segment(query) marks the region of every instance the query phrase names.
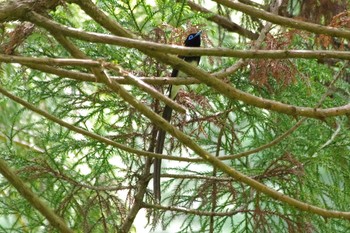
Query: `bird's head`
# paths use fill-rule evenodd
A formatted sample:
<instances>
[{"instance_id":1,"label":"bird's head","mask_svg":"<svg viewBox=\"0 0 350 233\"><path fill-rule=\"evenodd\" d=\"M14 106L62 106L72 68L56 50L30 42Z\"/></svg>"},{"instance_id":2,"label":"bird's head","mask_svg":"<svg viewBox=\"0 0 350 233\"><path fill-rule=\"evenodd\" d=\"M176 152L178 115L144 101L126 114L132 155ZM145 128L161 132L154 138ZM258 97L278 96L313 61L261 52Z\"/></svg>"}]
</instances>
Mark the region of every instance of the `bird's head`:
<instances>
[{"instance_id":1,"label":"bird's head","mask_svg":"<svg viewBox=\"0 0 350 233\"><path fill-rule=\"evenodd\" d=\"M201 41L201 36L200 38L202 31L198 31L200 32L190 34L185 41L184 44L187 47L200 47Z\"/></svg>"}]
</instances>

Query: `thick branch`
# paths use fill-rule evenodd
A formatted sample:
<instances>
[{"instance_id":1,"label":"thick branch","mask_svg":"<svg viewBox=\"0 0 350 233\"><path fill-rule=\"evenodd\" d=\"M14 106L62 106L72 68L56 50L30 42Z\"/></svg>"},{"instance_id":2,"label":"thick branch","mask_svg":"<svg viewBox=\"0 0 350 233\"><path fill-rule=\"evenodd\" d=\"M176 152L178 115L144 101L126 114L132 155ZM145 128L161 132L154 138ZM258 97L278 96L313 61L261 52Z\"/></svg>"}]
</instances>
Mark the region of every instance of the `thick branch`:
<instances>
[{"instance_id":1,"label":"thick branch","mask_svg":"<svg viewBox=\"0 0 350 233\"><path fill-rule=\"evenodd\" d=\"M94 74L106 84L109 88L117 93L127 102L144 115L150 119L159 127L178 139L182 143L187 146L204 159L211 163L211 164L238 181L246 184L263 193L297 208L301 210L307 211L318 214L325 217L333 217L350 219L350 212L331 211L307 204L276 191L253 179L237 171L206 151L197 144L188 136L178 129L173 126L167 121L139 101L132 95L125 90L121 85L108 79L103 72L102 72L97 68L91 68ZM84 54L69 41L61 35L56 34L51 31L55 37L74 57L85 58L86 55ZM166 59L167 55L162 58ZM202 72L206 74L208 73ZM183 61L179 59L178 60Z\"/></svg>"},{"instance_id":2,"label":"thick branch","mask_svg":"<svg viewBox=\"0 0 350 233\"><path fill-rule=\"evenodd\" d=\"M139 79L139 78L117 66L112 64L108 64L107 67L112 69L123 75L130 83L138 87L148 93L153 97L162 101L173 109L181 113L186 113L186 109L182 106L167 96L164 95L159 92L153 87Z\"/></svg>"},{"instance_id":3,"label":"thick branch","mask_svg":"<svg viewBox=\"0 0 350 233\"><path fill-rule=\"evenodd\" d=\"M266 109L290 115L295 116L302 116L322 119L327 117L343 115L350 113L350 104L344 106L325 109L321 109L306 107L300 107L282 103L277 101L265 99L246 93L237 89L223 81L217 79L213 76L202 70L176 57L161 53L142 49L146 54L172 66L176 69L178 69L212 87L219 92L229 98L242 101L247 104ZM93 36L96 33L84 33L78 30L72 30L62 26L36 13L32 13L29 18L32 22L45 28L53 33L59 33L66 34L73 37L79 38L84 37L88 34Z\"/></svg>"},{"instance_id":4,"label":"thick branch","mask_svg":"<svg viewBox=\"0 0 350 233\"><path fill-rule=\"evenodd\" d=\"M87 41L96 43L109 44L138 49L142 51L155 52L161 52L189 56L210 56L231 57L246 58L265 59L269 58L274 59L302 58L307 59L336 58L341 59L350 59L350 52L340 51L332 51L322 50L318 51L310 50L236 50L225 48L191 48L174 45L168 45L152 42L116 36L97 33L87 32L73 28L63 26L40 15L32 12L30 19L34 23L47 29L52 27L52 30L56 30L67 36Z\"/></svg>"},{"instance_id":5,"label":"thick branch","mask_svg":"<svg viewBox=\"0 0 350 233\"><path fill-rule=\"evenodd\" d=\"M40 109L20 98L10 93L6 90L0 86L0 93L1 93L16 102L22 105L28 109L39 114L47 119L60 125L68 129L88 137L106 144L134 154L147 156L150 157L154 157L164 159L171 159L178 160L178 157L172 156L166 156L153 153L141 150L138 150L113 141L109 139L75 126L64 121Z\"/></svg>"},{"instance_id":6,"label":"thick branch","mask_svg":"<svg viewBox=\"0 0 350 233\"><path fill-rule=\"evenodd\" d=\"M138 101L120 85L115 82L110 82L107 77L100 76L100 73L94 72L98 77L103 79L109 87L120 95L125 100L143 114L150 119L157 125L175 137L181 142L193 150L193 151L224 172L237 180L247 184L255 189L268 195L278 200L285 202L302 210L312 212L327 217L341 217L350 219L350 212L330 211L315 206L309 205L297 200L284 195L274 190L239 172L228 166L217 158L211 155L194 142L192 139L170 124L165 120L146 106ZM219 82L215 83L218 80L214 80L214 83L211 83L209 79L213 77L205 72L192 66L181 60L174 57L158 53L154 53L153 56L167 63L171 64L174 68L178 68L208 84L212 84L211 87L218 84L223 85ZM83 3L93 5L92 1L78 1L83 7ZM237 90L233 88L233 90L229 90L231 87L228 85L223 88L229 89L227 90L236 92ZM95 14L90 12L90 16ZM99 11L99 15L103 13ZM216 85L215 89L219 89ZM150 55L150 52L145 51Z\"/></svg>"},{"instance_id":7,"label":"thick branch","mask_svg":"<svg viewBox=\"0 0 350 233\"><path fill-rule=\"evenodd\" d=\"M30 57L16 56L0 54L0 62L9 63L17 63L25 65L33 65L37 64L55 66L72 66L93 67L97 67L101 65L99 61L97 61L89 59L80 59L58 58L40 58Z\"/></svg>"},{"instance_id":8,"label":"thick branch","mask_svg":"<svg viewBox=\"0 0 350 233\"><path fill-rule=\"evenodd\" d=\"M9 1L1 1L0 4L0 22L4 22L13 20L17 20L21 18L28 12L32 10L35 11L42 12L48 9L52 9L61 1L57 0L11 0Z\"/></svg>"},{"instance_id":9,"label":"thick branch","mask_svg":"<svg viewBox=\"0 0 350 233\"><path fill-rule=\"evenodd\" d=\"M31 68L42 71L46 73L54 74L63 78L69 78L74 79L79 81L94 82L99 82L93 74L84 73L76 71L68 70L63 69L46 65L32 64L28 65L25 65ZM138 77L138 79L146 83L154 85L166 85L170 84L177 85L183 85L196 84L201 83L197 79L193 78L177 78L175 79L171 77ZM132 84L132 82L125 78L120 76L119 77L113 76L108 77L114 80L120 84Z\"/></svg>"},{"instance_id":10,"label":"thick branch","mask_svg":"<svg viewBox=\"0 0 350 233\"><path fill-rule=\"evenodd\" d=\"M146 193L147 187L149 180L150 173L150 169L152 162L150 158L147 158L142 175L138 182L137 187L137 191L135 194L135 198L132 206L126 218L121 227L121 228L120 232L125 233L131 232L130 231L130 229L134 223L136 216L140 210L143 206L143 199Z\"/></svg>"},{"instance_id":11,"label":"thick branch","mask_svg":"<svg viewBox=\"0 0 350 233\"><path fill-rule=\"evenodd\" d=\"M1 55L0 53L0 61L11 63L18 63L32 67L37 67L38 69L42 68L48 70L50 66L47 65L70 66L77 65L91 67L100 67L101 63L97 61L85 59L70 59L56 58L58 59L50 58L35 58L15 56ZM141 89L145 91L154 97L164 102L178 112L185 113L186 111L183 107L168 97L160 93L154 88L145 83L141 80L129 73L125 71L121 72L129 83L137 86ZM108 67L113 68L113 64L109 64ZM91 81L95 80L91 74ZM39 65L41 64L46 65L46 66ZM68 71L67 70L66 75Z\"/></svg>"},{"instance_id":12,"label":"thick branch","mask_svg":"<svg viewBox=\"0 0 350 233\"><path fill-rule=\"evenodd\" d=\"M74 233L67 225L61 217L59 216L50 208L34 193L31 190L16 174L7 164L3 159L0 159L0 171L3 176L12 184L23 197L49 221L51 225L63 232Z\"/></svg>"},{"instance_id":13,"label":"thick branch","mask_svg":"<svg viewBox=\"0 0 350 233\"><path fill-rule=\"evenodd\" d=\"M316 24L288 18L273 14L241 3L235 2L228 0L212 0L218 3L228 7L245 13L251 16L260 18L273 23L280 25L298 29L304 30L318 34L326 34L332 36L350 39L350 30L338 29L332 27L324 26Z\"/></svg>"},{"instance_id":14,"label":"thick branch","mask_svg":"<svg viewBox=\"0 0 350 233\"><path fill-rule=\"evenodd\" d=\"M192 149L196 153L221 170L230 176L241 182L245 183L259 191L268 195L278 200L285 202L302 210L316 213L325 217L341 217L350 219L350 212L330 211L310 205L284 195L231 168L217 158L211 155L195 143L191 138L184 134L179 130L173 127L161 117L137 100L121 86L107 78L96 68L92 68L94 74L116 92L125 100L139 111L150 119L163 129L167 131L185 145ZM231 86L217 80L212 76L201 70L196 68L173 56L162 54L157 52L151 53L145 50L144 52L181 70L190 75L194 76L208 85L213 87L228 97L237 99L253 105L282 112L293 115L303 115L317 117L322 117L343 114L350 110L350 104L347 109L337 109L335 114L331 108L332 113L329 113L330 109L323 110L308 108L301 108L282 104L274 101L266 100L247 94L236 89ZM55 34L58 32L51 28L47 27L45 28ZM84 1L80 4L89 4L94 5L91 1ZM73 51L76 49L69 46L68 50ZM39 25L40 21L35 22ZM63 41L58 38L60 43Z\"/></svg>"}]
</instances>

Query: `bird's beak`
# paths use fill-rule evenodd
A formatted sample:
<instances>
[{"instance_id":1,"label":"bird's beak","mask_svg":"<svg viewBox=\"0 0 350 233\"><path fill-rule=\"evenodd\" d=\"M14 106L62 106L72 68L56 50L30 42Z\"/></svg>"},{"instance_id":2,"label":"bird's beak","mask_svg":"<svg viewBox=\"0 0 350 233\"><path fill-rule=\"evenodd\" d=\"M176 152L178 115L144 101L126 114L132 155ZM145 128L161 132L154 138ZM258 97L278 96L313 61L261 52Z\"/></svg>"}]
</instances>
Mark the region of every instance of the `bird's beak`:
<instances>
[{"instance_id":1,"label":"bird's beak","mask_svg":"<svg viewBox=\"0 0 350 233\"><path fill-rule=\"evenodd\" d=\"M200 36L202 32L203 31L200 31L196 33L194 37Z\"/></svg>"}]
</instances>

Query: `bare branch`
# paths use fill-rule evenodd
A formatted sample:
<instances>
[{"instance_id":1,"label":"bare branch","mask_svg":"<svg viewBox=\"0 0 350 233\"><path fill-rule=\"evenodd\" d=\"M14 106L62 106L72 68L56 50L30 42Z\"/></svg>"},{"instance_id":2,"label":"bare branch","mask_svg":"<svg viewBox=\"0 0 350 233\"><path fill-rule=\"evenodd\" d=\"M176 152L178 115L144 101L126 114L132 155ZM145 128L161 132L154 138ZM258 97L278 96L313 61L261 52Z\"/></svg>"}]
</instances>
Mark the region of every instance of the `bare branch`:
<instances>
[{"instance_id":1,"label":"bare branch","mask_svg":"<svg viewBox=\"0 0 350 233\"><path fill-rule=\"evenodd\" d=\"M92 72L112 90L119 94L121 97L136 109L155 123L159 127L178 139L182 143L191 149L197 154L225 173L239 182L242 182L263 193L277 200L284 202L301 210L311 212L326 217L345 218L350 220L350 212L335 211L323 209L316 206L310 205L285 195L253 179L234 169L206 151L197 144L187 135L178 129L174 127L167 121L137 100L119 84L110 80L99 68L91 68ZM55 37L74 57L85 58L86 56L68 40L60 34L59 36L55 31L50 31ZM155 53L158 59L159 58L165 59L165 62L170 62L177 65L180 64L184 71L189 74L194 74L195 77L202 75L195 72L192 72L195 67L177 58L169 57L165 55L163 57L160 53ZM198 69L195 69L206 76L210 76L210 75ZM180 63L173 63L173 59L178 61ZM350 112L350 103L348 109Z\"/></svg>"},{"instance_id":2,"label":"bare branch","mask_svg":"<svg viewBox=\"0 0 350 233\"><path fill-rule=\"evenodd\" d=\"M0 54L0 62L9 63L17 63L25 65L30 65L37 64L55 66L73 66L92 67L96 67L101 66L101 62L89 59L80 59L58 58L42 58L28 57L18 56L6 55Z\"/></svg>"},{"instance_id":3,"label":"bare branch","mask_svg":"<svg viewBox=\"0 0 350 233\"><path fill-rule=\"evenodd\" d=\"M0 159L0 171L3 176L12 184L23 197L49 221L51 225L58 229L62 232L73 233L73 230L71 230L60 216L59 216L50 208L34 193L30 189L7 164L3 159Z\"/></svg>"},{"instance_id":4,"label":"bare branch","mask_svg":"<svg viewBox=\"0 0 350 233\"><path fill-rule=\"evenodd\" d=\"M328 117L343 115L350 113L350 104L338 107L325 109L321 109L306 107L302 107L285 104L280 102L261 98L239 90L228 84L223 81L217 79L213 76L202 70L176 57L161 53L150 50L140 50L145 52L148 55L154 57L162 62L172 65L173 67L182 71L189 75L196 78L207 85L212 87L222 94L229 98L239 100L245 103L253 106L270 110L294 116L302 116L322 119ZM29 19L34 23L44 27L52 33L56 33L61 32L63 34L69 33L69 36L74 36L78 38L86 34L77 30L71 30L35 13L29 15ZM94 33L87 33L92 35Z\"/></svg>"},{"instance_id":5,"label":"bare branch","mask_svg":"<svg viewBox=\"0 0 350 233\"><path fill-rule=\"evenodd\" d=\"M64 121L40 109L20 98L10 93L0 86L0 93L1 93L16 102L22 105L28 109L34 112L35 112L51 121L56 123L66 128L83 135L93 139L101 142L115 147L134 154L147 156L154 157L164 158L164 155L160 155L153 153L135 149L113 141L109 139L75 126ZM177 159L177 157L173 159Z\"/></svg>"},{"instance_id":6,"label":"bare branch","mask_svg":"<svg viewBox=\"0 0 350 233\"><path fill-rule=\"evenodd\" d=\"M31 20L36 24L45 28L48 30L56 30L63 34L63 35L91 42L98 43L109 44L133 48L154 53L159 52L189 56L210 56L233 57L245 58L268 59L266 58L274 59L278 59L301 58L306 59L327 58L350 59L350 52L340 51L318 50L320 51L308 50L237 50L225 48L191 48L175 45L169 45L135 39L97 33L87 32L69 27L63 26L36 13L32 12L29 20Z\"/></svg>"},{"instance_id":7,"label":"bare branch","mask_svg":"<svg viewBox=\"0 0 350 233\"><path fill-rule=\"evenodd\" d=\"M350 30L337 29L332 27L324 26L316 24L293 19L273 14L244 4L228 0L212 0L218 3L228 7L245 13L249 15L263 19L279 25L285 26L289 27L308 31L313 33L320 34L326 34L332 36L350 39Z\"/></svg>"},{"instance_id":8,"label":"bare branch","mask_svg":"<svg viewBox=\"0 0 350 233\"><path fill-rule=\"evenodd\" d=\"M132 84L136 86L150 94L153 97L158 99L162 101L175 110L181 113L186 113L186 109L182 106L176 103L175 101L168 97L160 93L154 88L148 84L144 82L137 77L118 66L108 63L110 64L103 65L107 68L110 68L120 73Z\"/></svg>"},{"instance_id":9,"label":"bare branch","mask_svg":"<svg viewBox=\"0 0 350 233\"><path fill-rule=\"evenodd\" d=\"M79 81L94 82L99 82L93 74L79 72L79 71L68 70L56 67L45 65L33 64L27 65L28 67L48 73L54 74L63 78L69 78L74 79ZM175 79L171 77L136 77L140 80L146 83L154 85L169 85L167 84L182 85L197 84L201 82L194 78L177 78ZM110 76L109 78L114 80L120 84L127 84L129 85L133 83L129 81L124 77L120 76Z\"/></svg>"}]
</instances>

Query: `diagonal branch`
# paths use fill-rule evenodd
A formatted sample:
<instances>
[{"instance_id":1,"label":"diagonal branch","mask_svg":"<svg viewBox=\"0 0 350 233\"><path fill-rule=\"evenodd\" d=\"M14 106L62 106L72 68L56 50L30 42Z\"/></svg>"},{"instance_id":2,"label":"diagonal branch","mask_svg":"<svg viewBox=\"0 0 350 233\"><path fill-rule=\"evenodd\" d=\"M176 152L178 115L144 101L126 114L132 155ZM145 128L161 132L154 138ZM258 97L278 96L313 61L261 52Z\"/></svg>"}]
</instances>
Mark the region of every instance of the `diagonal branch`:
<instances>
[{"instance_id":1,"label":"diagonal branch","mask_svg":"<svg viewBox=\"0 0 350 233\"><path fill-rule=\"evenodd\" d=\"M324 109L307 107L301 107L282 103L277 101L261 98L239 90L223 81L217 79L213 76L199 68L196 67L176 57L158 52L143 49L142 51L148 55L157 59L162 62L166 63L182 71L190 76L194 77L229 98L239 100L249 105L274 111L294 116L303 116L313 118L323 119L327 117L338 116L348 114L350 113L350 104L338 107ZM90 35L94 35L94 33L84 33L78 30L71 30L56 23L32 11L31 14L27 14L29 20L38 25L43 27L53 33L59 33L77 38L88 37L84 39L90 38Z\"/></svg>"},{"instance_id":2,"label":"diagonal branch","mask_svg":"<svg viewBox=\"0 0 350 233\"><path fill-rule=\"evenodd\" d=\"M284 26L303 30L318 34L326 34L332 36L350 39L350 31L348 30L337 29L332 27L306 22L276 15L244 4L228 0L212 0L225 6L242 12L252 16L257 17L276 24Z\"/></svg>"},{"instance_id":3,"label":"diagonal branch","mask_svg":"<svg viewBox=\"0 0 350 233\"><path fill-rule=\"evenodd\" d=\"M119 96L161 128L176 138L182 143L194 151L194 152L231 177L250 186L258 191L263 193L277 200L284 202L301 210L313 213L326 217L345 218L350 219L350 212L345 212L328 210L304 203L298 200L285 195L237 171L206 151L197 144L187 135L172 125L139 101L119 84L114 81L109 79L103 71L97 68L91 68L92 72L112 90L119 94ZM198 77L202 74L209 77L210 75L198 69L195 69L201 72L198 74L192 70L194 67L179 59L166 55L162 55L158 53L155 53L157 58L167 59L164 62L169 62L176 68L180 67L189 74L196 74L193 76ZM79 50L69 41L63 36L51 28L45 28L50 31L55 37L73 56L81 58L86 58L86 55Z\"/></svg>"},{"instance_id":4,"label":"diagonal branch","mask_svg":"<svg viewBox=\"0 0 350 233\"><path fill-rule=\"evenodd\" d=\"M46 65L34 64L27 64L26 66L34 69L42 71L46 73L54 74L60 77L64 78L68 78L80 81L93 82L99 82L93 74L85 73L77 71L62 69L63 68L54 67ZM201 83L197 79L193 78L179 78L175 79L171 77L137 77L139 80L149 84L156 85L166 85L170 84L177 85L183 85L196 84ZM120 84L132 84L132 82L128 81L125 77L119 76L110 76L109 78L114 80Z\"/></svg>"},{"instance_id":5,"label":"diagonal branch","mask_svg":"<svg viewBox=\"0 0 350 233\"><path fill-rule=\"evenodd\" d=\"M267 59L287 59L292 58L313 59L320 58L318 59L333 58L350 60L350 52L342 51L316 50L237 50L226 48L191 48L182 46L161 44L153 42L110 35L99 33L87 32L73 28L64 26L40 15L34 12L28 14L29 19L39 26L46 28L51 27L56 30L65 35L71 37L90 42L115 45L131 48L136 48L150 56L157 57L158 52L160 52L185 56L210 56L231 57L244 58Z\"/></svg>"},{"instance_id":6,"label":"diagonal branch","mask_svg":"<svg viewBox=\"0 0 350 233\"><path fill-rule=\"evenodd\" d=\"M186 113L186 109L182 106L167 96L164 95L159 92L153 87L139 79L139 78L128 72L120 67L110 63L105 65L104 66L104 67L109 68L116 71L121 74L132 84L148 93L153 97L162 101L173 109L181 113Z\"/></svg>"},{"instance_id":7,"label":"diagonal branch","mask_svg":"<svg viewBox=\"0 0 350 233\"><path fill-rule=\"evenodd\" d=\"M34 66L41 67L37 65L64 66L73 66L94 67L101 67L101 62L96 61L88 59L73 59L55 58L41 58L25 57L17 56L1 55L0 53L0 61L10 63L18 63L23 64L29 66ZM137 86L148 93L152 96L162 101L171 107L175 110L181 113L185 113L186 109L168 97L160 93L155 89L141 80L129 73L123 70L118 69L118 72L122 73L126 80L128 80L130 84ZM115 66L111 64L104 63L105 66L115 70Z\"/></svg>"},{"instance_id":8,"label":"diagonal branch","mask_svg":"<svg viewBox=\"0 0 350 233\"><path fill-rule=\"evenodd\" d=\"M164 159L170 159L179 160L179 158L174 156L168 156L160 155L153 153L128 147L122 144L116 142L109 139L83 129L68 123L50 114L49 113L38 108L24 100L12 94L0 86L0 93L4 95L28 109L44 117L49 120L58 124L68 129L88 137L98 141L115 147L133 154L141 155L149 157L154 157ZM182 158L185 159L187 158Z\"/></svg>"},{"instance_id":9,"label":"diagonal branch","mask_svg":"<svg viewBox=\"0 0 350 233\"><path fill-rule=\"evenodd\" d=\"M49 221L51 225L60 230L60 232L69 233L73 233L73 230L71 230L60 216L59 216L49 207L34 193L31 190L23 181L7 164L3 159L0 159L0 172L17 190L23 197Z\"/></svg>"},{"instance_id":10,"label":"diagonal branch","mask_svg":"<svg viewBox=\"0 0 350 233\"><path fill-rule=\"evenodd\" d=\"M167 131L175 137L181 142L186 145L203 158L230 176L241 182L245 183L259 191L268 195L276 199L287 203L301 210L307 211L327 217L341 217L350 219L350 212L331 211L307 204L284 195L231 168L217 158L211 155L196 144L191 138L172 126L149 108L138 101L122 87L117 83L105 77L105 74L96 68L92 68L94 74L113 90L117 92L120 96L163 129ZM350 106L346 106L340 109L327 109L323 110L308 108L301 108L283 104L273 101L261 99L239 91L231 86L217 80L212 76L201 70L197 69L175 57L155 52L151 53L150 51L144 50L145 53L165 62L195 77L229 97L234 98L259 107L263 107L293 115L302 115L318 117L324 117L346 113L350 110ZM52 34L59 33L53 29L46 27ZM93 5L91 1L80 1L81 4L91 4ZM63 37L55 35L61 44ZM116 31L120 32L118 26ZM35 22L40 25L40 21ZM75 50L71 46L69 49ZM335 112L329 113L330 110ZM109 23L114 22L110 20Z\"/></svg>"}]
</instances>

